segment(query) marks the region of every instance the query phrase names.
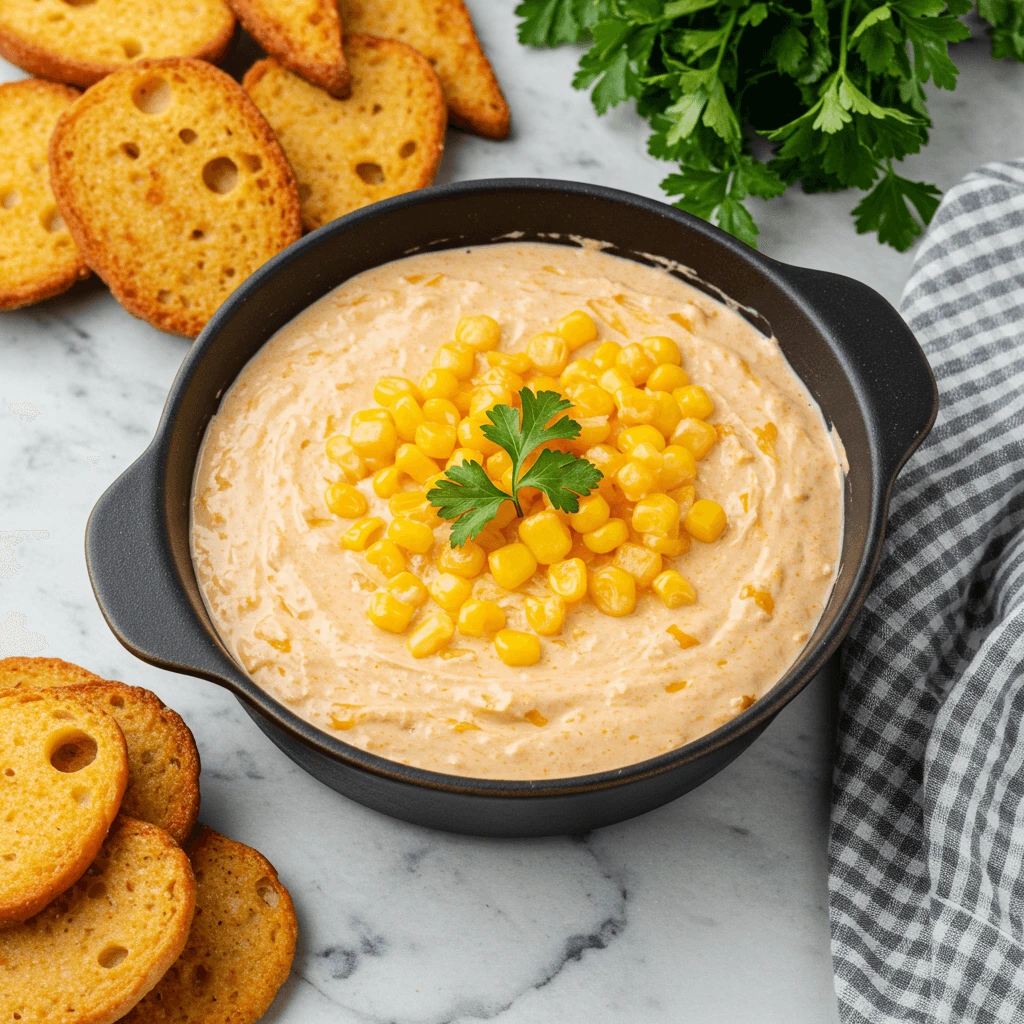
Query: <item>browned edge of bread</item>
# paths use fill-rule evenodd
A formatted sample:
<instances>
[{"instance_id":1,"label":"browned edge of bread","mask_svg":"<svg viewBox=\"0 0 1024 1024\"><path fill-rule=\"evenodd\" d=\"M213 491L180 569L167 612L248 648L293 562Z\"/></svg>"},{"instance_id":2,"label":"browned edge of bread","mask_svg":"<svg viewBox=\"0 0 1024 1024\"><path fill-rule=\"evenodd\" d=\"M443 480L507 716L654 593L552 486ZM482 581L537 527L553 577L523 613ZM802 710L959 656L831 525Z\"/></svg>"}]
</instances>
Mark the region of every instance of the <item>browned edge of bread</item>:
<instances>
[{"instance_id":1,"label":"browned edge of bread","mask_svg":"<svg viewBox=\"0 0 1024 1024\"><path fill-rule=\"evenodd\" d=\"M343 30L334 0L325 5L334 11L338 29L340 61L333 63L313 59L294 44L283 27L263 10L260 0L228 0L230 6L243 26L269 55L277 57L283 65L312 83L320 86L337 98L347 98L350 92L351 77L342 46Z\"/></svg>"},{"instance_id":2,"label":"browned edge of bread","mask_svg":"<svg viewBox=\"0 0 1024 1024\"><path fill-rule=\"evenodd\" d=\"M105 97L94 88L89 90L59 119L51 137L49 154L51 183L58 207L88 266L104 281L120 304L131 314L167 332L190 338L196 338L208 320L174 309L160 308L143 297L129 294L131 282L121 277L115 261L108 259L101 240L93 236L74 205L68 180L71 170L61 153L65 133L75 117L90 106L104 102ZM137 62L117 73L134 75L141 71L163 70L194 74L230 92L238 110L290 186L289 192L294 201L289 233L291 242L302 236L302 226L295 175L270 126L240 85L229 75L203 60L172 57Z\"/></svg>"},{"instance_id":3,"label":"browned edge of bread","mask_svg":"<svg viewBox=\"0 0 1024 1024\"><path fill-rule=\"evenodd\" d=\"M139 64L110 64L69 58L0 27L0 56L22 69L38 77L86 88L112 73ZM233 22L221 34L213 39L198 52L188 57L218 63L225 55L233 37L235 26Z\"/></svg>"}]
</instances>

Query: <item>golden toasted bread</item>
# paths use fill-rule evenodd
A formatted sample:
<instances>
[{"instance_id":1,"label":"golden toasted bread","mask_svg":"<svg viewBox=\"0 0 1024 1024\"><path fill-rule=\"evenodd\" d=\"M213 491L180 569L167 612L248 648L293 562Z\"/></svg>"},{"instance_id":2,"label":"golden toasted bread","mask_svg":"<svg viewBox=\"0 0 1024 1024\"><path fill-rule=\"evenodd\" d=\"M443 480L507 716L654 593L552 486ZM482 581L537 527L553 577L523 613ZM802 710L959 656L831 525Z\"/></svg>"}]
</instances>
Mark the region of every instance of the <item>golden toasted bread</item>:
<instances>
[{"instance_id":1,"label":"golden toasted bread","mask_svg":"<svg viewBox=\"0 0 1024 1024\"><path fill-rule=\"evenodd\" d=\"M474 31L470 15L462 0L340 0L339 6L346 33L363 33L401 40L415 48L429 60L438 74L447 101L451 123L491 138L502 139L508 136L510 125L509 109L493 70Z\"/></svg>"},{"instance_id":2,"label":"golden toasted bread","mask_svg":"<svg viewBox=\"0 0 1024 1024\"><path fill-rule=\"evenodd\" d=\"M50 145L51 179L58 206L87 264L101 277L128 311L163 330L189 337L196 336L219 306L253 271L301 235L298 195L292 170L264 118L233 79L204 61L171 58L141 62L107 77L88 90L58 121Z\"/></svg>"},{"instance_id":3,"label":"golden toasted bread","mask_svg":"<svg viewBox=\"0 0 1024 1024\"><path fill-rule=\"evenodd\" d=\"M17 657L0 660L0 690L40 688L81 699L108 713L120 726L127 745L128 779L121 806L122 814L158 825L170 834L179 844L184 845L192 831L199 809L199 756L191 731L177 713L166 707L154 693L145 689L103 679L78 666L58 659Z\"/></svg>"},{"instance_id":4,"label":"golden toasted bread","mask_svg":"<svg viewBox=\"0 0 1024 1024\"><path fill-rule=\"evenodd\" d=\"M279 59L283 65L308 81L320 86L336 97L343 98L349 94L350 75L342 47L342 29L336 0L228 0L240 21L267 53Z\"/></svg>"},{"instance_id":5,"label":"golden toasted bread","mask_svg":"<svg viewBox=\"0 0 1024 1024\"><path fill-rule=\"evenodd\" d=\"M127 780L127 757L123 735L114 720L85 701L66 695L55 696L43 691L25 691L0 695L0 884L0 927L28 919L79 879L95 857L119 809Z\"/></svg>"},{"instance_id":6,"label":"golden toasted bread","mask_svg":"<svg viewBox=\"0 0 1024 1024\"><path fill-rule=\"evenodd\" d=\"M185 56L217 61L224 55L233 34L235 18L223 0L38 0L4 0L0 5L0 55L34 75L85 87L139 59Z\"/></svg>"},{"instance_id":7,"label":"golden toasted bread","mask_svg":"<svg viewBox=\"0 0 1024 1024\"><path fill-rule=\"evenodd\" d=\"M436 76L425 58L404 43L371 37L349 35L345 46L352 77L350 98L340 101L288 71L272 58L258 62L246 74L243 85L272 126L297 175L304 227L311 230L372 202L430 185L434 178L443 152L446 117L444 99Z\"/></svg>"},{"instance_id":8,"label":"golden toasted bread","mask_svg":"<svg viewBox=\"0 0 1024 1024\"><path fill-rule=\"evenodd\" d=\"M160 979L184 949L193 917L196 887L187 856L163 829L123 816L116 821L95 862L75 886L29 921L0 931L0 1020L36 1024L61 1021L67 1024L107 1024L122 1018Z\"/></svg>"},{"instance_id":9,"label":"golden toasted bread","mask_svg":"<svg viewBox=\"0 0 1024 1024\"><path fill-rule=\"evenodd\" d=\"M59 84L30 79L0 85L0 207L0 309L11 309L37 302L65 291L76 281L88 276L87 267L58 211L50 186L47 154L50 135L59 115L78 98L78 91Z\"/></svg>"},{"instance_id":10,"label":"golden toasted bread","mask_svg":"<svg viewBox=\"0 0 1024 1024\"><path fill-rule=\"evenodd\" d=\"M291 969L297 934L297 923L291 898L268 861L260 853L204 827L188 850L197 883L196 913L184 952L153 991L124 1019L129 1024L251 1024L263 1016Z\"/></svg>"}]
</instances>

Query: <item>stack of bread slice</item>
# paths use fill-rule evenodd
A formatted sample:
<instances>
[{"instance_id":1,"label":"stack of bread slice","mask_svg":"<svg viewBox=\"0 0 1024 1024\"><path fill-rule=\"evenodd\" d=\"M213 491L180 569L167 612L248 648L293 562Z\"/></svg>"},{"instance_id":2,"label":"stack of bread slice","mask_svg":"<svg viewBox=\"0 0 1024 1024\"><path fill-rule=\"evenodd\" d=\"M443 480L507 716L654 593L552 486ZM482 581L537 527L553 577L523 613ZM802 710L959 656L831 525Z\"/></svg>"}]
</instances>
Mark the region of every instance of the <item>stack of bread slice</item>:
<instances>
[{"instance_id":1,"label":"stack of bread slice","mask_svg":"<svg viewBox=\"0 0 1024 1024\"><path fill-rule=\"evenodd\" d=\"M14 309L58 294L93 270L128 311L165 331L194 338L228 296L257 268L302 234L367 204L429 185L439 169L448 121L496 140L509 135L509 109L462 0L164 0L159 4L129 0L4 0L0 5L0 55L41 78L0 85L0 149L12 156L0 168L0 309ZM226 55L237 17L269 55L250 68L241 85L211 65Z\"/></svg>"},{"instance_id":2,"label":"stack of bread slice","mask_svg":"<svg viewBox=\"0 0 1024 1024\"><path fill-rule=\"evenodd\" d=\"M298 931L292 902L273 867L258 852L195 824L199 808L199 758L191 732L178 715L147 690L101 679L74 665L54 659L10 658L0 661L0 1021L61 1021L65 1024L106 1024L117 1020L249 1024L261 1018L290 971Z\"/></svg>"}]
</instances>

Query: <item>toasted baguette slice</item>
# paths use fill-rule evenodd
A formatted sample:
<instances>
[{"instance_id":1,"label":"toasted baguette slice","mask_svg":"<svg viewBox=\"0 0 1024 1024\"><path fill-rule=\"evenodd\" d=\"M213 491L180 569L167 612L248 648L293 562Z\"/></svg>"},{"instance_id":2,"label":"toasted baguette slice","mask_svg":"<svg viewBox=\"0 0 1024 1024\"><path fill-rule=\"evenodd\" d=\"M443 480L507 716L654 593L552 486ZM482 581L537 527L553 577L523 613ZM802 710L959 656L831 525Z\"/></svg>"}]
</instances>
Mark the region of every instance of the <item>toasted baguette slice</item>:
<instances>
[{"instance_id":1,"label":"toasted baguette slice","mask_svg":"<svg viewBox=\"0 0 1024 1024\"><path fill-rule=\"evenodd\" d=\"M233 34L235 18L224 0L101 0L4 0L0 5L0 55L34 75L85 87L139 59L186 56L218 61L224 55Z\"/></svg>"},{"instance_id":2,"label":"toasted baguette slice","mask_svg":"<svg viewBox=\"0 0 1024 1024\"><path fill-rule=\"evenodd\" d=\"M61 1021L70 1024L109 1024L122 1018L160 979L185 947L195 908L195 883L187 856L165 832L149 824L122 817L116 821L95 862L75 887L24 924L0 931L0 1020L32 1024Z\"/></svg>"},{"instance_id":3,"label":"toasted baguette slice","mask_svg":"<svg viewBox=\"0 0 1024 1024\"><path fill-rule=\"evenodd\" d=\"M127 757L123 735L114 720L88 703L68 695L55 696L38 690L0 695L0 927L28 919L80 878L97 854L117 814L127 781Z\"/></svg>"},{"instance_id":4,"label":"toasted baguette slice","mask_svg":"<svg viewBox=\"0 0 1024 1024\"><path fill-rule=\"evenodd\" d=\"M246 75L242 83L273 128L298 177L304 227L311 230L372 202L427 186L434 180L443 150L446 114L441 86L427 60L405 43L366 36L347 36L346 50L353 81L350 98L339 101L290 72L274 59L259 61Z\"/></svg>"},{"instance_id":5,"label":"toasted baguette slice","mask_svg":"<svg viewBox=\"0 0 1024 1024\"><path fill-rule=\"evenodd\" d=\"M258 852L204 827L188 849L198 887L195 918L184 952L153 991L124 1019L129 1024L251 1024L261 1018L291 971L297 935L297 923L292 901L272 865Z\"/></svg>"},{"instance_id":6,"label":"toasted baguette slice","mask_svg":"<svg viewBox=\"0 0 1024 1024\"><path fill-rule=\"evenodd\" d=\"M57 209L49 181L47 154L50 135L59 115L78 98L78 91L63 85L30 79L0 85L0 201L0 309L11 309L34 303L64 292L78 280L88 276L87 267Z\"/></svg>"},{"instance_id":7,"label":"toasted baguette slice","mask_svg":"<svg viewBox=\"0 0 1024 1024\"><path fill-rule=\"evenodd\" d=\"M163 330L194 338L221 304L248 275L301 235L298 195L293 174L268 125L237 83L223 72L200 60L172 58L139 63L109 76L90 89L58 121L50 145L51 178L58 206L89 266L97 272L128 311Z\"/></svg>"},{"instance_id":8,"label":"toasted baguette slice","mask_svg":"<svg viewBox=\"0 0 1024 1024\"><path fill-rule=\"evenodd\" d=\"M342 47L342 29L336 0L229 0L239 20L268 54L279 59L282 64L311 83L321 86L334 96L343 98L349 95L350 74Z\"/></svg>"},{"instance_id":9,"label":"toasted baguette slice","mask_svg":"<svg viewBox=\"0 0 1024 1024\"><path fill-rule=\"evenodd\" d=\"M496 77L475 33L469 13L462 0L341 0L339 5L346 33L364 33L400 40L414 47L428 59L438 74L448 105L450 122L494 139L504 139L510 131L510 112Z\"/></svg>"},{"instance_id":10,"label":"toasted baguette slice","mask_svg":"<svg viewBox=\"0 0 1024 1024\"><path fill-rule=\"evenodd\" d=\"M121 729L127 745L128 780L121 806L121 813L162 827L182 846L189 838L198 813L200 800L199 785L200 760L192 733L177 713L166 707L154 693L145 689L103 679L76 665L58 659L15 657L0 660L0 690L15 689L47 688L49 692L84 700L113 717Z\"/></svg>"}]
</instances>

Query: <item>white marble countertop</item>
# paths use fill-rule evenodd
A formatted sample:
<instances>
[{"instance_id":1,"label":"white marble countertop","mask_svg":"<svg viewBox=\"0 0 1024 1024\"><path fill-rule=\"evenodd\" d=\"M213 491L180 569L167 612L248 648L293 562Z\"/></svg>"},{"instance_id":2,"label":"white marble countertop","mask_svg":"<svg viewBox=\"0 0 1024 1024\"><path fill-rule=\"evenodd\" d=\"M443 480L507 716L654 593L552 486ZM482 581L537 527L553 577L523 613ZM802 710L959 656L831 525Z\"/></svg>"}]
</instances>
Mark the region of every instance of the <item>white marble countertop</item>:
<instances>
[{"instance_id":1,"label":"white marble countertop","mask_svg":"<svg viewBox=\"0 0 1024 1024\"><path fill-rule=\"evenodd\" d=\"M580 838L509 842L450 836L416 828L364 809L315 782L272 747L227 693L207 683L160 671L136 661L112 638L95 604L83 560L83 529L98 496L147 444L187 342L158 333L124 313L94 280L34 309L0 314L0 656L37 653L75 660L97 673L153 688L190 723L202 754L203 821L267 854L296 898L302 932L293 974L266 1019L281 1024L467 1024L474 1021L693 1024L824 1024L836 1020L829 952L826 882L826 841L833 680L819 679L791 704L748 753L698 791L639 819ZM644 125L626 108L597 120L586 97L570 89L573 51L525 51L515 40L514 0L471 0L470 5L513 108L514 138L499 144L451 131L439 181L495 176L548 176L598 182L656 197L667 167L646 156ZM989 60L985 39L960 46L961 88L933 100L934 141L908 170L947 188L979 162L1021 154L1004 129L1019 122L1024 67ZM780 201L757 205L763 251L782 260L848 273L897 300L911 260L854 233L848 212L857 199L850 194L806 196L795 190ZM21 75L0 60L0 81Z\"/></svg>"}]
</instances>

